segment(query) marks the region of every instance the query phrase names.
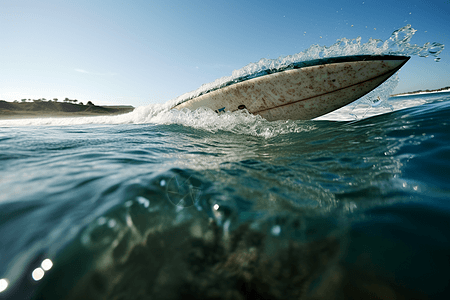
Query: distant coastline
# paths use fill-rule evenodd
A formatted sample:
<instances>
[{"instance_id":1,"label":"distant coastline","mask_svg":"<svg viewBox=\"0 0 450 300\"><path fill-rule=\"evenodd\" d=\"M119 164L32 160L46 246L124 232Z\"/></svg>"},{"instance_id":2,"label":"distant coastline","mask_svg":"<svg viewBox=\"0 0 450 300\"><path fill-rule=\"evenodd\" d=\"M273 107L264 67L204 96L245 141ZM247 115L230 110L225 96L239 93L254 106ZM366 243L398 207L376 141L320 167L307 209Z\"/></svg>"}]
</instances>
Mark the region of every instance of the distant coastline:
<instances>
[{"instance_id":1,"label":"distant coastline","mask_svg":"<svg viewBox=\"0 0 450 300\"><path fill-rule=\"evenodd\" d=\"M134 110L134 106L98 106L89 101L87 104L79 103L75 104L78 100L71 100L66 98L64 102L60 102L56 99L50 100L41 99L29 101L23 99L20 101L8 102L4 100L0 100L0 119L34 118L53 117L69 117L88 116L111 115L117 115L127 113Z\"/></svg>"},{"instance_id":2,"label":"distant coastline","mask_svg":"<svg viewBox=\"0 0 450 300\"><path fill-rule=\"evenodd\" d=\"M420 90L409 92L390 95L391 97L404 96L420 94L434 93L445 92L450 92L450 86L448 86L443 88L432 90Z\"/></svg>"}]
</instances>

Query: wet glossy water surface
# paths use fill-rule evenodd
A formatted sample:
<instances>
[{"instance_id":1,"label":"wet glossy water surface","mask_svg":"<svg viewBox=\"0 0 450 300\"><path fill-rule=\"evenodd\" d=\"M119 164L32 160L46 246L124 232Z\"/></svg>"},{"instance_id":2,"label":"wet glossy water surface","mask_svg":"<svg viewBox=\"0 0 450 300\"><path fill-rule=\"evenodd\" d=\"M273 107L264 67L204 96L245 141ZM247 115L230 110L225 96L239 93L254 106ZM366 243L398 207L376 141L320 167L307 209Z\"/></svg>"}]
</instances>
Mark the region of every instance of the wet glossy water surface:
<instances>
[{"instance_id":1,"label":"wet glossy water surface","mask_svg":"<svg viewBox=\"0 0 450 300\"><path fill-rule=\"evenodd\" d=\"M123 116L83 123L79 119L24 121L34 126L21 126L13 121L0 123L0 298L23 299L256 299L351 299L372 298L387 299L435 298L446 294L449 280L450 222L450 161L449 92L391 99L400 106L409 101L421 105L355 121L287 121L269 122L243 112L217 114L208 110L169 112L153 117L152 122L128 125Z\"/></svg>"}]
</instances>

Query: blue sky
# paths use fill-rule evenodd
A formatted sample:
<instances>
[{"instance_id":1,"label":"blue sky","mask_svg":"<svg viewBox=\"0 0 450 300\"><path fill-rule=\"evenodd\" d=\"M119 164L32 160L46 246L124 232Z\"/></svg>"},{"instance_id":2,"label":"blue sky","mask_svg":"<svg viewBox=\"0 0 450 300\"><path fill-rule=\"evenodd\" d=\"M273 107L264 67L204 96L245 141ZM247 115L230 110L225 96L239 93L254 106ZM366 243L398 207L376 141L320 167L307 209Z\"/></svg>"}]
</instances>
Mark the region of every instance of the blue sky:
<instances>
[{"instance_id":1,"label":"blue sky","mask_svg":"<svg viewBox=\"0 0 450 300\"><path fill-rule=\"evenodd\" d=\"M438 42L450 46L450 0L434 1L364 1L246 1L242 0L212 1L205 0L175 1L88 0L66 1L0 0L0 99L10 101L25 98L70 98L85 102L92 101L96 104L129 104L137 106L164 102L223 76L230 76L232 71L263 58L275 58L300 52L315 44L330 46L339 38L354 38L361 36L364 43L370 38L387 39L393 31L409 24L417 31L410 43L422 45L426 42ZM446 48L440 56L442 61L436 62L431 58L414 57L400 70L400 81L395 93L421 89L434 89L450 85L450 56Z\"/></svg>"}]
</instances>

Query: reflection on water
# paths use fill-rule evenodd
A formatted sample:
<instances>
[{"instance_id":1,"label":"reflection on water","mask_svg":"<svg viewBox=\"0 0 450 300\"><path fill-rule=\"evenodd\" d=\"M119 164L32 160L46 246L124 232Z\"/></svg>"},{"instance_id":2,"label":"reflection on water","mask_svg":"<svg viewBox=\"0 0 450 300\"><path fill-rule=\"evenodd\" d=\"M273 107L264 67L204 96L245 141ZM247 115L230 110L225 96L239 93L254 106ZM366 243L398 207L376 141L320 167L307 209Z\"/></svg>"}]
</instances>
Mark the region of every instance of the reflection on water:
<instances>
[{"instance_id":1,"label":"reflection on water","mask_svg":"<svg viewBox=\"0 0 450 300\"><path fill-rule=\"evenodd\" d=\"M0 279L0 293L4 291L8 288L9 283L8 280L3 278L4 279Z\"/></svg>"},{"instance_id":2,"label":"reflection on water","mask_svg":"<svg viewBox=\"0 0 450 300\"><path fill-rule=\"evenodd\" d=\"M39 267L40 268L36 268L32 273L32 276L33 280L38 281L42 279L43 278L45 273L43 269Z\"/></svg>"},{"instance_id":3,"label":"reflection on water","mask_svg":"<svg viewBox=\"0 0 450 300\"><path fill-rule=\"evenodd\" d=\"M34 269L31 273L30 279L34 280L35 281L39 281L43 279L46 273L52 269L53 265L53 263L51 259L47 258L41 262L40 266ZM5 278L1 278L3 279L0 279L0 293L5 292L6 292L9 286L9 280Z\"/></svg>"},{"instance_id":4,"label":"reflection on water","mask_svg":"<svg viewBox=\"0 0 450 300\"><path fill-rule=\"evenodd\" d=\"M46 258L48 259L44 259L39 267L33 270L31 276L34 281L40 281L44 276L46 272L50 270L53 266L53 262L50 259Z\"/></svg>"}]
</instances>

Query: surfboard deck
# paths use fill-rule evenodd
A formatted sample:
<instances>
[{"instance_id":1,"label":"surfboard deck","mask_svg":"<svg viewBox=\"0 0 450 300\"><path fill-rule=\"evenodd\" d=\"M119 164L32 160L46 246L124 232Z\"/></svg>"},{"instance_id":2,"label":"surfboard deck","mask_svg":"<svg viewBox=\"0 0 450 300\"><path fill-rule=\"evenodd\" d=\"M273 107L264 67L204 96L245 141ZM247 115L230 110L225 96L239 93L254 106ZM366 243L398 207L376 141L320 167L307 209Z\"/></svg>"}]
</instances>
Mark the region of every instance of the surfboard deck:
<instances>
[{"instance_id":1,"label":"surfboard deck","mask_svg":"<svg viewBox=\"0 0 450 300\"><path fill-rule=\"evenodd\" d=\"M187 108L193 110L202 107L207 107L217 112L230 111L235 111L239 109L247 109L250 113L260 115L269 121L290 119L295 120L307 120L315 118L340 108L360 98L380 85L396 72L408 61L410 57L386 55L382 56L361 55L354 56L320 59L301 63L288 69L274 72L266 75L241 81L209 92L179 104L172 108L179 109Z\"/></svg>"}]
</instances>

